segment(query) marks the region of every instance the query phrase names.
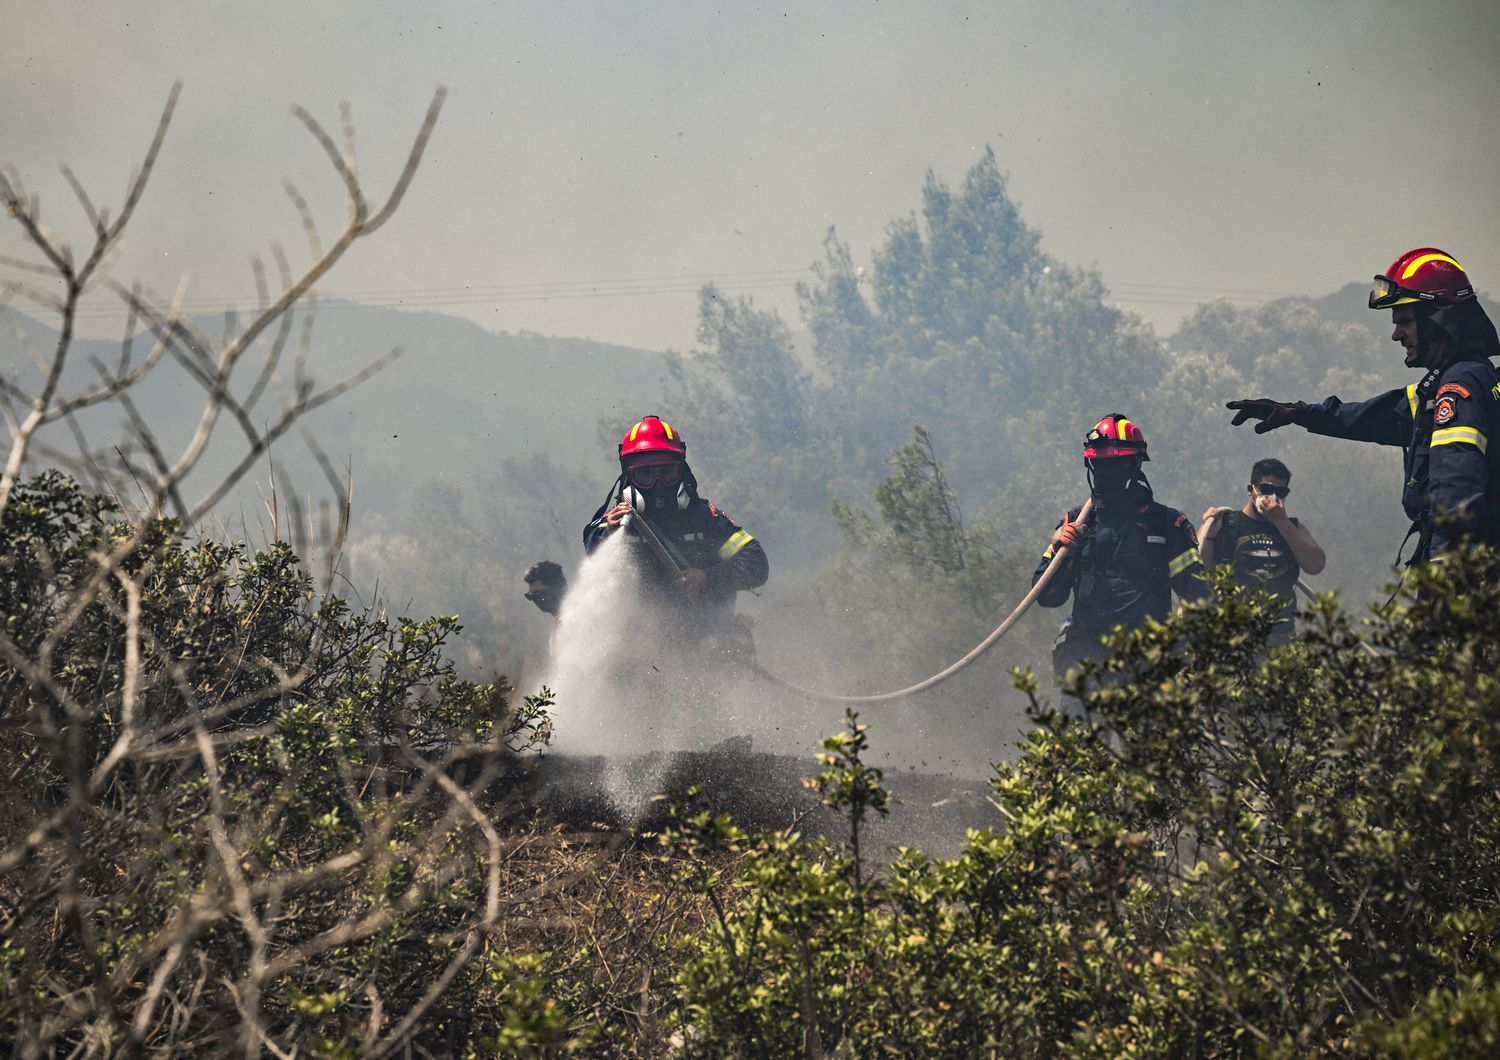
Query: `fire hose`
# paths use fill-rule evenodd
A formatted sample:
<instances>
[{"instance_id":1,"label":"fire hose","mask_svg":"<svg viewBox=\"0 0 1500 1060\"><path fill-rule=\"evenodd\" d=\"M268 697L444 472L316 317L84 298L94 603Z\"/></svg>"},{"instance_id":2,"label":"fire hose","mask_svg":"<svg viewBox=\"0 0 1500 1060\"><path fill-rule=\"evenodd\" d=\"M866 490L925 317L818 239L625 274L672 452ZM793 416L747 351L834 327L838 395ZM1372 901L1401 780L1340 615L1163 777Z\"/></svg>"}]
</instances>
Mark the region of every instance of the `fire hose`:
<instances>
[{"instance_id":1,"label":"fire hose","mask_svg":"<svg viewBox=\"0 0 1500 1060\"><path fill-rule=\"evenodd\" d=\"M916 695L929 690L946 681L973 663L1003 638L1035 601L1051 580L1066 557L1069 548L1059 545L1055 549L1051 560L1041 576L1017 606L991 633L972 650L942 671L914 685L890 692L858 696L838 695L813 691L792 684L756 666L758 675L779 687L810 699L847 704L861 704L885 702ZM1083 523L1091 513L1093 502L1091 497L1082 508L1076 521Z\"/></svg>"},{"instance_id":2,"label":"fire hose","mask_svg":"<svg viewBox=\"0 0 1500 1060\"><path fill-rule=\"evenodd\" d=\"M1362 637L1356 637L1361 648L1371 658L1378 659L1383 657L1382 653ZM1315 600L1316 592L1300 577L1295 581L1296 588L1304 594L1309 601Z\"/></svg>"},{"instance_id":3,"label":"fire hose","mask_svg":"<svg viewBox=\"0 0 1500 1060\"><path fill-rule=\"evenodd\" d=\"M982 641L968 653L940 672L918 683L895 691L866 695L838 695L806 689L791 683L755 665L754 670L759 676L775 685L805 698L843 704L865 704L886 702L916 695L929 690L943 683L973 663L997 643L1029 609L1050 581L1064 560L1068 550L1066 546L1057 546L1049 564L1030 591L1007 617ZM1359 642L1362 649L1373 658L1381 658L1381 653L1360 637ZM1084 522L1092 512L1092 497L1080 511L1077 521ZM1299 577L1295 586L1311 599L1316 593ZM1211 519L1204 524L1206 531L1215 520Z\"/></svg>"}]
</instances>

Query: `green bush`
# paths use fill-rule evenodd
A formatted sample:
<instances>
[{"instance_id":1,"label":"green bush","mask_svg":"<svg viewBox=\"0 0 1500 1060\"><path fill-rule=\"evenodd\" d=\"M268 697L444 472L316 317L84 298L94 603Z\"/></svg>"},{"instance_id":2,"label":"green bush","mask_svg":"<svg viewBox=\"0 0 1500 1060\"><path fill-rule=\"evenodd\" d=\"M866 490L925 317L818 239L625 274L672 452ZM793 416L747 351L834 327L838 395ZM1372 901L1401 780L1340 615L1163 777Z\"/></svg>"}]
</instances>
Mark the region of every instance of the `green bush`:
<instances>
[{"instance_id":1,"label":"green bush","mask_svg":"<svg viewBox=\"0 0 1500 1060\"><path fill-rule=\"evenodd\" d=\"M1286 649L1265 648L1276 605L1217 579L1213 598L1117 639L1113 657L1073 675L1092 725L1049 711L1029 673L1016 676L1042 723L992 782L1001 825L973 833L959 857L937 860L905 849L885 871L866 878L855 850L809 847L784 836L741 838L747 852L720 930L692 938L678 980L685 1006L683 1041L694 1055L1189 1055L1389 1052L1413 1056L1486 1054L1500 1029L1495 973L1500 890L1500 689L1494 676L1500 647L1500 593L1488 555L1414 571L1401 598L1373 615L1364 634L1380 651L1369 652L1332 596L1319 599L1305 619L1305 634ZM872 808L867 789L843 785L852 815Z\"/></svg>"},{"instance_id":2,"label":"green bush","mask_svg":"<svg viewBox=\"0 0 1500 1060\"><path fill-rule=\"evenodd\" d=\"M856 716L825 742L809 785L849 822L849 842L806 841L792 830L753 836L707 805L682 804L654 844L607 833L564 833L511 810L514 754L546 738L548 699L457 679L444 656L456 619L398 620L318 593L287 546L183 541L172 522L137 523L55 473L19 486L0 524L2 848L0 852L0 1036L22 1053L218 1054L271 1047L329 1056L378 1055L406 1047L436 1055L1209 1055L1491 1055L1500 1034L1500 763L1500 580L1487 554L1414 571L1402 595L1358 626L1331 596L1317 600L1291 646L1265 647L1278 607L1217 577L1212 597L1117 639L1110 658L1078 669L1069 686L1088 721L1052 712L1029 673L1015 676L1039 723L991 782L999 816L954 858L870 851L865 823L892 807L884 776L867 764L868 731Z\"/></svg>"},{"instance_id":3,"label":"green bush","mask_svg":"<svg viewBox=\"0 0 1500 1060\"><path fill-rule=\"evenodd\" d=\"M503 679L482 685L458 679L443 649L460 628L455 618L397 619L318 593L286 543L253 552L241 543L183 542L171 520L135 522L55 472L17 486L0 524L0 692L5 846L0 856L0 1035L30 1053L143 1048L164 1053L303 1042L331 1055L376 1049L408 1037L442 1050L498 1035L512 1043L566 1042L574 1028L547 1015L523 954L497 954L490 945L508 902L506 845L489 818L504 808L476 803L507 770L513 752L537 746L549 733L547 694L515 701Z\"/></svg>"}]
</instances>

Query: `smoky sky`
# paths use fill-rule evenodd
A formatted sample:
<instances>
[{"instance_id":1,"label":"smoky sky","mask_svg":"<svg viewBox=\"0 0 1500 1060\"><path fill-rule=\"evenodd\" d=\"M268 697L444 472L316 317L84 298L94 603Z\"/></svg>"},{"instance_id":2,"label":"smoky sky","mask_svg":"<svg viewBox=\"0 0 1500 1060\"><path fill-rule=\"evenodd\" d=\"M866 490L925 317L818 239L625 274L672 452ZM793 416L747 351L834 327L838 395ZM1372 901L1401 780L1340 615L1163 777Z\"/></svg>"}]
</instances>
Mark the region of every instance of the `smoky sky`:
<instances>
[{"instance_id":1,"label":"smoky sky","mask_svg":"<svg viewBox=\"0 0 1500 1060\"><path fill-rule=\"evenodd\" d=\"M305 256L305 238L280 182L291 177L332 234L342 212L338 183L287 108L300 103L337 131L340 100L351 103L363 174L376 194L388 186L435 85L451 93L424 167L397 218L323 285L327 293L462 314L494 330L529 330L659 348L694 345L696 285L716 278L797 324L792 284L818 256L829 225L867 262L892 219L917 209L927 169L952 185L991 146L1027 219L1062 260L1098 266L1118 299L1166 332L1198 300L1326 292L1371 275L1407 247L1431 243L1457 254L1483 289L1500 289L1500 220L1493 187L1500 170L1500 17L1491 3L960 3L733 4L516 2L116 3L11 0L0 6L0 161L16 166L58 230L78 240L85 228L56 167L69 163L100 202L117 202L174 79L185 82L179 116L117 272L170 290L184 271L200 308L246 298L254 288L246 261L276 241ZM13 227L0 236L0 254L18 250Z\"/></svg>"}]
</instances>

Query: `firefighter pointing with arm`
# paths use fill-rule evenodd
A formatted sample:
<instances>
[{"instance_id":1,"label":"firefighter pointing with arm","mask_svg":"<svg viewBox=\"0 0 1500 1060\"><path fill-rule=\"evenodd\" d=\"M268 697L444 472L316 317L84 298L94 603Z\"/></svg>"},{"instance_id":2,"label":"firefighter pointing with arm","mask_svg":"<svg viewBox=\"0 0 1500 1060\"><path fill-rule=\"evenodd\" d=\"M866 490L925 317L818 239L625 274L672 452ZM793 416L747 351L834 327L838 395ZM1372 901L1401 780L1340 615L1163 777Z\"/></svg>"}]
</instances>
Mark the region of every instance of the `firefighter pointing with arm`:
<instances>
[{"instance_id":1,"label":"firefighter pointing with arm","mask_svg":"<svg viewBox=\"0 0 1500 1060\"><path fill-rule=\"evenodd\" d=\"M1195 531L1186 514L1155 501L1141 466L1149 459L1144 432L1126 417L1117 413L1105 417L1086 434L1083 455L1094 505L1089 523L1079 523L1079 507L1066 513L1032 578L1035 585L1060 545L1069 549L1061 568L1037 599L1043 607L1059 607L1073 599L1073 612L1065 623L1053 656L1058 679L1080 660L1104 656L1101 638L1117 625L1132 628L1169 613L1174 590L1180 598L1195 598L1205 594Z\"/></svg>"},{"instance_id":2,"label":"firefighter pointing with arm","mask_svg":"<svg viewBox=\"0 0 1500 1060\"><path fill-rule=\"evenodd\" d=\"M1318 404L1248 398L1227 403L1236 426L1253 418L1257 434L1295 423L1313 433L1403 448L1405 479L1401 502L1419 539L1411 563L1440 556L1466 542L1496 543L1500 538L1500 467L1500 444L1491 444L1500 428L1500 379L1489 359L1500 354L1500 337L1479 303L1467 275L1453 256L1426 246L1401 255L1375 280L1368 302L1371 309L1391 309L1392 339L1403 346L1406 366L1424 371L1420 381L1361 402L1344 402L1333 396Z\"/></svg>"}]
</instances>

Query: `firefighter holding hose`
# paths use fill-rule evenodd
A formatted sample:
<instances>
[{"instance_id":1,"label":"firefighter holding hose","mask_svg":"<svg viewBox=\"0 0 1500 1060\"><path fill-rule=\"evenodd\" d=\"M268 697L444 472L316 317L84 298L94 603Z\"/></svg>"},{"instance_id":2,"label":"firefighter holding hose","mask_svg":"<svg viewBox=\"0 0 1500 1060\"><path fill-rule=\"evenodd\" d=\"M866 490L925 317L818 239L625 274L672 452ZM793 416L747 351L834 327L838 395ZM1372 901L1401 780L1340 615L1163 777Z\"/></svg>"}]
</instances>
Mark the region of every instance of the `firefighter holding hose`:
<instances>
[{"instance_id":1,"label":"firefighter holding hose","mask_svg":"<svg viewBox=\"0 0 1500 1060\"><path fill-rule=\"evenodd\" d=\"M610 493L582 533L585 550L592 553L607 537L636 520L630 532L642 546L642 568L647 583L667 592L681 605L671 610L681 617L679 632L694 638L725 637L731 640L749 640L733 612L737 592L759 588L768 580L768 561L760 542L714 505L697 494L697 482L686 460L687 446L682 434L653 414L642 419L626 432L618 448L621 472Z\"/></svg>"},{"instance_id":2,"label":"firefighter holding hose","mask_svg":"<svg viewBox=\"0 0 1500 1060\"><path fill-rule=\"evenodd\" d=\"M1184 513L1155 501L1142 464L1149 459L1145 437L1139 426L1120 413L1112 413L1098 422L1086 435L1083 453L1093 504L1088 520L1080 520L1081 508L1070 509L1059 523L1031 581L1039 581L1060 545L1068 549L1061 566L1036 601L1046 607L1060 607L1073 599L1073 611L1063 625L1054 654L1054 669L1059 679L1079 661L1104 656L1101 638L1116 626L1137 627L1150 618L1163 618L1170 612L1172 592L1185 599L1203 596L1207 589L1197 576L1203 572L1193 523Z\"/></svg>"}]
</instances>

